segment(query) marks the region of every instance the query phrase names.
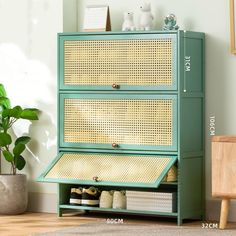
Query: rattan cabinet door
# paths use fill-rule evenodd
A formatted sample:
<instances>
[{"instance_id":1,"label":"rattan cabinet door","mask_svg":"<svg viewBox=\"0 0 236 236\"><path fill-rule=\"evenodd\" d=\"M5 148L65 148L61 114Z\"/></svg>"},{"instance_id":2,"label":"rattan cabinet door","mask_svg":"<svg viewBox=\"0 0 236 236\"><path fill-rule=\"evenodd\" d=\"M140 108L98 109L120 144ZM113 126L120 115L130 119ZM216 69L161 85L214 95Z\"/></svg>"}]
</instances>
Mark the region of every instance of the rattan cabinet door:
<instances>
[{"instance_id":1,"label":"rattan cabinet door","mask_svg":"<svg viewBox=\"0 0 236 236\"><path fill-rule=\"evenodd\" d=\"M60 147L87 148L123 149L144 150L154 150L177 151L177 99L176 95L157 95L109 94L62 94L60 97L60 112L61 116L60 123L61 130L60 135Z\"/></svg>"},{"instance_id":2,"label":"rattan cabinet door","mask_svg":"<svg viewBox=\"0 0 236 236\"><path fill-rule=\"evenodd\" d=\"M50 166L40 178L41 181L63 183L72 183L94 185L99 184L97 185L119 186L158 187L163 178L171 167L177 160L177 156L151 155L112 154L100 153L78 153L63 153L59 154Z\"/></svg>"},{"instance_id":3,"label":"rattan cabinet door","mask_svg":"<svg viewBox=\"0 0 236 236\"><path fill-rule=\"evenodd\" d=\"M177 90L176 73L177 61L176 44L176 34L126 34L114 35L110 34L102 35L82 35L73 36L59 36L60 74L60 89L102 90Z\"/></svg>"}]
</instances>

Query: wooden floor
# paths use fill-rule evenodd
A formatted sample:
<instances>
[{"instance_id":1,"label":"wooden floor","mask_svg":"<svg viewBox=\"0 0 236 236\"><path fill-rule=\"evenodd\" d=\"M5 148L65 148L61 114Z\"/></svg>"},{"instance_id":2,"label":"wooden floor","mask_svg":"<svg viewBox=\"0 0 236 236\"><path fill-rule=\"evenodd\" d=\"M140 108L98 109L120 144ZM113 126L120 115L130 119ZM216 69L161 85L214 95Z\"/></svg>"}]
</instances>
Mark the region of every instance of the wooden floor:
<instances>
[{"instance_id":1,"label":"wooden floor","mask_svg":"<svg viewBox=\"0 0 236 236\"><path fill-rule=\"evenodd\" d=\"M0 236L28 236L37 233L53 231L67 227L77 226L81 224L92 222L96 222L101 219L94 217L88 217L80 216L78 217L73 215L71 216L59 217L55 214L45 213L24 213L26 214L11 216L0 216Z\"/></svg>"},{"instance_id":2,"label":"wooden floor","mask_svg":"<svg viewBox=\"0 0 236 236\"><path fill-rule=\"evenodd\" d=\"M68 214L62 217L58 218L56 214L42 213L25 213L25 214L13 216L0 216L0 236L27 236L32 235L36 233L40 233L59 230L63 228L77 226L81 224L96 222L106 222L106 220L109 220L109 215L99 214L95 213L83 214ZM145 218L133 216L126 216L119 215L112 218L115 219L124 219L124 223L136 223L149 224L158 221L158 223L171 225L176 225L176 221L174 220L158 219L151 217L150 218L146 217ZM196 227L202 227L202 222L196 221L191 221L184 224L189 226ZM227 224L229 228L236 228L236 223Z\"/></svg>"}]
</instances>

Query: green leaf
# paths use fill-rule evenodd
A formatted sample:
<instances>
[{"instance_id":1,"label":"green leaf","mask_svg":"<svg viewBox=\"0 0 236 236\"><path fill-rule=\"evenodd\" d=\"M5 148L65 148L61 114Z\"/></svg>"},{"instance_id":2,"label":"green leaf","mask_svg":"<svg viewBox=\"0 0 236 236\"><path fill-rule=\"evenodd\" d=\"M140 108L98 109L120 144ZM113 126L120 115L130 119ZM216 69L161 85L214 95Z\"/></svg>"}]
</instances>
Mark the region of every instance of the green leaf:
<instances>
[{"instance_id":1,"label":"green leaf","mask_svg":"<svg viewBox=\"0 0 236 236\"><path fill-rule=\"evenodd\" d=\"M14 156L20 156L20 155L25 149L25 145L21 143L18 143L13 149Z\"/></svg>"},{"instance_id":2,"label":"green leaf","mask_svg":"<svg viewBox=\"0 0 236 236\"><path fill-rule=\"evenodd\" d=\"M7 131L9 128L9 118L6 118L2 119L2 126L5 133L7 133Z\"/></svg>"},{"instance_id":3,"label":"green leaf","mask_svg":"<svg viewBox=\"0 0 236 236\"><path fill-rule=\"evenodd\" d=\"M0 96L0 104L2 104L8 100L8 98L3 96Z\"/></svg>"},{"instance_id":4,"label":"green leaf","mask_svg":"<svg viewBox=\"0 0 236 236\"><path fill-rule=\"evenodd\" d=\"M7 109L9 108L5 109L4 109L2 113L2 117L5 118L9 116L10 112L11 109Z\"/></svg>"},{"instance_id":5,"label":"green leaf","mask_svg":"<svg viewBox=\"0 0 236 236\"><path fill-rule=\"evenodd\" d=\"M27 110L33 111L37 113L39 112L39 109L35 108L27 108Z\"/></svg>"},{"instance_id":6,"label":"green leaf","mask_svg":"<svg viewBox=\"0 0 236 236\"><path fill-rule=\"evenodd\" d=\"M20 144L18 143L27 144L31 139L31 138L27 136L24 136L17 138L15 142L15 145Z\"/></svg>"},{"instance_id":7,"label":"green leaf","mask_svg":"<svg viewBox=\"0 0 236 236\"><path fill-rule=\"evenodd\" d=\"M11 136L9 134L5 133L0 133L0 147L3 147L11 144L12 142Z\"/></svg>"},{"instance_id":8,"label":"green leaf","mask_svg":"<svg viewBox=\"0 0 236 236\"><path fill-rule=\"evenodd\" d=\"M10 109L9 116L12 117L19 119L21 115L22 111L22 108L19 106L15 106L14 108Z\"/></svg>"},{"instance_id":9,"label":"green leaf","mask_svg":"<svg viewBox=\"0 0 236 236\"><path fill-rule=\"evenodd\" d=\"M1 98L2 96L6 97L7 96L6 93L5 89L3 85L4 84L0 84L0 94Z\"/></svg>"},{"instance_id":10,"label":"green leaf","mask_svg":"<svg viewBox=\"0 0 236 236\"><path fill-rule=\"evenodd\" d=\"M38 110L36 109L37 110L30 108L26 108L28 109L24 109L22 112L20 117L23 119L32 120L38 120Z\"/></svg>"},{"instance_id":11,"label":"green leaf","mask_svg":"<svg viewBox=\"0 0 236 236\"><path fill-rule=\"evenodd\" d=\"M10 102L8 98L6 97L0 97L0 106L1 106L5 109L6 108L10 108Z\"/></svg>"},{"instance_id":12,"label":"green leaf","mask_svg":"<svg viewBox=\"0 0 236 236\"><path fill-rule=\"evenodd\" d=\"M15 163L16 167L18 170L22 170L25 166L26 162L24 158L21 156L16 156L15 159Z\"/></svg>"},{"instance_id":13,"label":"green leaf","mask_svg":"<svg viewBox=\"0 0 236 236\"><path fill-rule=\"evenodd\" d=\"M9 152L10 151L5 150L4 149L3 154L5 158L8 162L12 162L14 159L13 155Z\"/></svg>"},{"instance_id":14,"label":"green leaf","mask_svg":"<svg viewBox=\"0 0 236 236\"><path fill-rule=\"evenodd\" d=\"M4 87L3 84L0 84L0 106L3 106L5 108L10 108L10 101L7 97L7 95Z\"/></svg>"}]
</instances>

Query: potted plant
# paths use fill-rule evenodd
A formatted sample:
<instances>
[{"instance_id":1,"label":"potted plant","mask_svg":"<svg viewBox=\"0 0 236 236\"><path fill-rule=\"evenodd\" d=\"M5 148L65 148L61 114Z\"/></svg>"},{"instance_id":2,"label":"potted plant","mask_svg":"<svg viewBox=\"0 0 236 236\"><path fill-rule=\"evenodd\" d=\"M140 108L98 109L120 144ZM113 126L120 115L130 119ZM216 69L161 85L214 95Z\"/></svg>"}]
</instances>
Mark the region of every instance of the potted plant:
<instances>
[{"instance_id":1,"label":"potted plant","mask_svg":"<svg viewBox=\"0 0 236 236\"><path fill-rule=\"evenodd\" d=\"M4 86L0 83L0 142L1 158L5 158L6 161L10 164L11 168L11 173L7 174L0 174L0 214L19 214L25 212L28 203L28 199L27 184L26 175L22 174L17 174L17 170L21 170L25 167L26 161L23 155L26 145L30 141L30 137L28 136L15 137L14 133L12 129L12 125L16 122L21 119L25 119L31 121L38 120L38 110L34 108L23 108L19 106L11 107L9 98L7 98Z\"/></svg>"}]
</instances>

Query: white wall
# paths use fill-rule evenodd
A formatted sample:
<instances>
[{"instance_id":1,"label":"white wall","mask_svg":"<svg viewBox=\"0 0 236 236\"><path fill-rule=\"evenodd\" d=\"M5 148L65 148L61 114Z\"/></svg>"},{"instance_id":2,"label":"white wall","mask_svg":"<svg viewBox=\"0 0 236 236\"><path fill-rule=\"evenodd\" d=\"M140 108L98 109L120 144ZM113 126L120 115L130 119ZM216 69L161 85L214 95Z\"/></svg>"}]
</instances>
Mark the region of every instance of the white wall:
<instances>
[{"instance_id":1,"label":"white wall","mask_svg":"<svg viewBox=\"0 0 236 236\"><path fill-rule=\"evenodd\" d=\"M79 7L78 9L79 2L76 0L63 0L63 29L69 32L73 32L78 30L78 15Z\"/></svg>"},{"instance_id":2,"label":"white wall","mask_svg":"<svg viewBox=\"0 0 236 236\"><path fill-rule=\"evenodd\" d=\"M236 103L236 55L230 54L229 9L229 1L215 0L180 0L176 1L170 0L149 0L152 6L152 11L155 17L154 24L154 29L160 30L163 25L163 18L170 13L174 13L177 17L178 24L181 28L179 29L206 32L206 124L206 186L207 212L208 217L213 218L218 218L219 210L219 206L218 202L212 201L211 194L211 144L210 142L211 138L209 130L209 116L216 116L216 135L231 134L236 135L236 111L235 107ZM114 31L120 31L123 20L123 11L133 11L136 23L137 25L140 12L138 7L144 2L139 0L131 0L127 1L123 0L118 1L112 0L78 0L78 17L77 28L73 28L73 30L81 31L83 23L84 7L91 4L104 4L109 5L110 9L112 29ZM236 221L236 213L232 210L236 208L235 201L232 205L233 209L231 210L229 219ZM64 18L69 24L70 18L65 16ZM65 27L63 31L72 31Z\"/></svg>"},{"instance_id":3,"label":"white wall","mask_svg":"<svg viewBox=\"0 0 236 236\"><path fill-rule=\"evenodd\" d=\"M56 186L52 184L46 184L36 183L35 180L48 165L56 154L56 146L57 136L56 129L57 115L56 111L57 97L57 93L56 89L57 83L57 32L62 32L63 21L62 4L62 0L0 0L0 83L4 84L13 106L18 104L24 107L35 107L41 110L40 119L32 125L28 122L22 122L15 127L15 131L18 135L29 131L32 140L28 146L29 150L25 151L25 156L27 160L27 165L23 172L27 174L29 182L29 191L32 192L56 193ZM11 170L7 162L3 162L2 172L7 173Z\"/></svg>"}]
</instances>

